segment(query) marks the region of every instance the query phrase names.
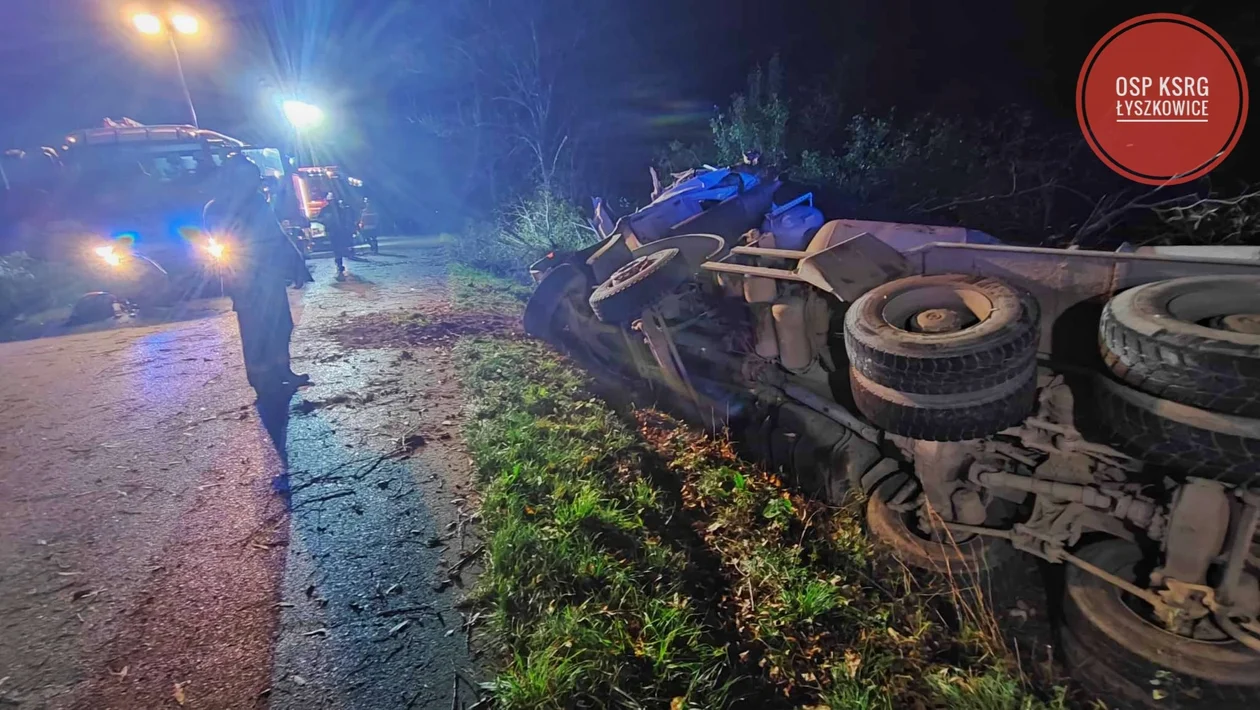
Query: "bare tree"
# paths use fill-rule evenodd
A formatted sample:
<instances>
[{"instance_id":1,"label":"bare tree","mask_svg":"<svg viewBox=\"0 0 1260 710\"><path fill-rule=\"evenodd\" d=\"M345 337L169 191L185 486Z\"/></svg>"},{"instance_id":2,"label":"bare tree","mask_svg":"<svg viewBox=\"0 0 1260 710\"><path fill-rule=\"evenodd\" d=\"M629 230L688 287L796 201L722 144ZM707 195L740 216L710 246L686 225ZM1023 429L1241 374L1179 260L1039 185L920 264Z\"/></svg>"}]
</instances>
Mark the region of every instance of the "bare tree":
<instances>
[{"instance_id":1,"label":"bare tree","mask_svg":"<svg viewBox=\"0 0 1260 710\"><path fill-rule=\"evenodd\" d=\"M412 125L440 139L457 143L465 150L459 158L468 188L499 185L505 175L511 183L495 201L509 193L539 190L565 192L573 187L572 173L576 166L574 147L588 122L581 106L583 84L592 82L580 58L593 34L588 22L592 9L573 0L466 0L452 2L441 15L447 31L440 46L427 45L402 48L398 53L398 63L417 80L412 105L409 118Z\"/></svg>"},{"instance_id":2,"label":"bare tree","mask_svg":"<svg viewBox=\"0 0 1260 710\"><path fill-rule=\"evenodd\" d=\"M522 36L504 39L499 45L499 85L495 100L506 104L503 126L524 148L530 156L539 186L546 192L552 191L561 157L569 138L574 111L556 111L556 68L544 66L537 24L531 22Z\"/></svg>"}]
</instances>

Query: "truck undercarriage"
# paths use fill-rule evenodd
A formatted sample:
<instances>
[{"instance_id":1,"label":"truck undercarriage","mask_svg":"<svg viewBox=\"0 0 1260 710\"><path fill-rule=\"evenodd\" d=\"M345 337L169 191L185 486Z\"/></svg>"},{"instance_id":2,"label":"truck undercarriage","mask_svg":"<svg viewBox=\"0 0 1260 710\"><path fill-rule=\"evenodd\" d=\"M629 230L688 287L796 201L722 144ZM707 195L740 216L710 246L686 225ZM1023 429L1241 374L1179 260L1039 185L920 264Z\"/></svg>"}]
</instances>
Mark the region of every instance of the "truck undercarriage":
<instances>
[{"instance_id":1,"label":"truck undercarriage","mask_svg":"<svg viewBox=\"0 0 1260 710\"><path fill-rule=\"evenodd\" d=\"M629 380L709 426L726 428L744 447L812 494L836 504L855 492L865 496L870 534L909 566L949 574L985 574L1019 551L1067 566L1060 645L1069 667L1098 692L1127 706L1153 703L1152 680L1173 691L1180 706L1260 707L1260 486L1260 262L1242 253L1061 250L1003 245L973 230L851 220L776 221L782 210L745 204L720 216L690 216L688 222L708 221L713 233L689 233L681 227L648 236L622 227L583 253L550 256L533 267L538 286L524 316L527 332L556 344L598 374Z\"/></svg>"}]
</instances>

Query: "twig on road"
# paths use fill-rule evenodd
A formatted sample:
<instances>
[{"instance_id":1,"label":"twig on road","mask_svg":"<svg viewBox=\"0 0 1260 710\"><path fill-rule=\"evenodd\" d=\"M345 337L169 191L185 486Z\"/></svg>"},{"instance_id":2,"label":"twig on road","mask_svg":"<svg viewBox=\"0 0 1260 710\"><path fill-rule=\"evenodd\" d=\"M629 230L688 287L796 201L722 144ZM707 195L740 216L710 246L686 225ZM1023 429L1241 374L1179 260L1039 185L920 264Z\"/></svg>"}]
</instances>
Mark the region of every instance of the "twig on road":
<instances>
[{"instance_id":1,"label":"twig on road","mask_svg":"<svg viewBox=\"0 0 1260 710\"><path fill-rule=\"evenodd\" d=\"M377 613L376 616L384 618L421 611L434 611L430 605L418 605L416 606L405 607L397 609L387 610Z\"/></svg>"},{"instance_id":2,"label":"twig on road","mask_svg":"<svg viewBox=\"0 0 1260 710\"><path fill-rule=\"evenodd\" d=\"M384 461L397 455L401 452L395 450L378 456L368 465L352 475L355 480L361 480L376 470Z\"/></svg>"},{"instance_id":3,"label":"twig on road","mask_svg":"<svg viewBox=\"0 0 1260 710\"><path fill-rule=\"evenodd\" d=\"M459 560L451 569L448 573L448 578L453 578L469 563L481 554L485 549L485 544L483 543Z\"/></svg>"},{"instance_id":4,"label":"twig on road","mask_svg":"<svg viewBox=\"0 0 1260 710\"><path fill-rule=\"evenodd\" d=\"M324 483L340 481L343 477L334 475L318 476L308 481L303 482L291 487L289 491L292 494L311 486Z\"/></svg>"},{"instance_id":5,"label":"twig on road","mask_svg":"<svg viewBox=\"0 0 1260 710\"><path fill-rule=\"evenodd\" d=\"M321 496L301 501L292 506L293 511L304 505L326 501L346 496L352 495L357 492L352 489L347 489Z\"/></svg>"},{"instance_id":6,"label":"twig on road","mask_svg":"<svg viewBox=\"0 0 1260 710\"><path fill-rule=\"evenodd\" d=\"M471 651L471 639L473 629L484 613L478 610L472 617L467 619L464 625L465 633L466 631L466 647L468 651Z\"/></svg>"}]
</instances>

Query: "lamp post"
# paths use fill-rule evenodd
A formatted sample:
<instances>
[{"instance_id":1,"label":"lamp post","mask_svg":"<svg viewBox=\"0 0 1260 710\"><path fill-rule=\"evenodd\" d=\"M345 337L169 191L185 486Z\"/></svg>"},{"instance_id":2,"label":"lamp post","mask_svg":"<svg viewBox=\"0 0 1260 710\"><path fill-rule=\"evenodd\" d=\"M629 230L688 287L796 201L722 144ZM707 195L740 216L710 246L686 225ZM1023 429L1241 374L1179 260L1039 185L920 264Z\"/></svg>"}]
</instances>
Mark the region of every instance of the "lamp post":
<instances>
[{"instance_id":1,"label":"lamp post","mask_svg":"<svg viewBox=\"0 0 1260 710\"><path fill-rule=\"evenodd\" d=\"M293 155L297 158L299 163L303 162L301 156L304 139L313 131L321 126L325 119L325 112L316 105L295 99L281 101L280 106L285 118L292 129ZM307 146L306 156L311 164L315 164L314 159L314 151L312 147Z\"/></svg>"},{"instance_id":2,"label":"lamp post","mask_svg":"<svg viewBox=\"0 0 1260 710\"><path fill-rule=\"evenodd\" d=\"M200 31L200 22L197 17L186 13L176 13L166 16L149 13L138 13L132 16L132 23L136 30L142 34L151 36L165 35L171 49L184 97L193 126L199 128L196 112L186 80L175 35L194 35Z\"/></svg>"}]
</instances>

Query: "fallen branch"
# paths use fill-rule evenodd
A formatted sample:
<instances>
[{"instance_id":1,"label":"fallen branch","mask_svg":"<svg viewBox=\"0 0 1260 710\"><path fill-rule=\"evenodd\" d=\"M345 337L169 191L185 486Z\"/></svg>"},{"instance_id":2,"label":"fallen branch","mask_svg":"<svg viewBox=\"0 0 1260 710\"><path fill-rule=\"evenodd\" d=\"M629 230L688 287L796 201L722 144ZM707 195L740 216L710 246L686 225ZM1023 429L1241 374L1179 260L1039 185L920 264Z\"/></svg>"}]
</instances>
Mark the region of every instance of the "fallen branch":
<instances>
[{"instance_id":1,"label":"fallen branch","mask_svg":"<svg viewBox=\"0 0 1260 710\"><path fill-rule=\"evenodd\" d=\"M454 565L448 573L448 579L454 577L470 562L484 552L485 544L483 543L466 555Z\"/></svg>"},{"instance_id":2,"label":"fallen branch","mask_svg":"<svg viewBox=\"0 0 1260 710\"><path fill-rule=\"evenodd\" d=\"M292 509L295 510L304 505L326 501L355 494L357 492L352 489L346 489L340 491L310 499L304 500L294 504Z\"/></svg>"},{"instance_id":3,"label":"fallen branch","mask_svg":"<svg viewBox=\"0 0 1260 710\"><path fill-rule=\"evenodd\" d=\"M318 476L308 481L306 481L290 488L290 494L297 492L311 486L323 483L340 481L342 476L328 475L323 476Z\"/></svg>"},{"instance_id":4,"label":"fallen branch","mask_svg":"<svg viewBox=\"0 0 1260 710\"><path fill-rule=\"evenodd\" d=\"M376 616L383 618L385 618L421 611L433 611L433 608L429 605L420 605L416 606L413 606L379 612Z\"/></svg>"},{"instance_id":5,"label":"fallen branch","mask_svg":"<svg viewBox=\"0 0 1260 710\"><path fill-rule=\"evenodd\" d=\"M399 451L395 450L378 456L367 466L352 475L355 480L361 480L373 472L386 460L394 456L398 455Z\"/></svg>"}]
</instances>

